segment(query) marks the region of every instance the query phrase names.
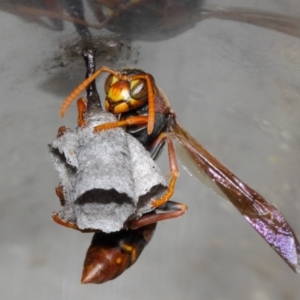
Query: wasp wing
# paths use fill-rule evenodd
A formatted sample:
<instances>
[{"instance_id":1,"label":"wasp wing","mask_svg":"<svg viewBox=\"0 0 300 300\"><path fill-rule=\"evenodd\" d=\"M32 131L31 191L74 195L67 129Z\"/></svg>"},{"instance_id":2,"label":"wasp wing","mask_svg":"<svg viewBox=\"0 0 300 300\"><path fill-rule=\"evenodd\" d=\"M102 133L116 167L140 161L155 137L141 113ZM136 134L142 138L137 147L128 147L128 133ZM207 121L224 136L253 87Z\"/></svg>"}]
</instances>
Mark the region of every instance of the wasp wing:
<instances>
[{"instance_id":1,"label":"wasp wing","mask_svg":"<svg viewBox=\"0 0 300 300\"><path fill-rule=\"evenodd\" d=\"M286 262L295 272L300 273L300 245L292 229L278 209L273 205L268 202L260 195L248 186L241 180L237 177L210 154L188 133L174 120L170 126L170 134L176 138L196 164L205 181L204 183L215 190L219 195L231 202L251 225L265 240Z\"/></svg>"},{"instance_id":2,"label":"wasp wing","mask_svg":"<svg viewBox=\"0 0 300 300\"><path fill-rule=\"evenodd\" d=\"M300 29L299 18L286 15L278 14L274 13L248 9L244 8L236 8L232 7L228 8L217 6L211 5L207 5L201 8L201 20L207 18L214 18L234 21L246 23L261 27L266 28L287 34L296 37L300 38Z\"/></svg>"}]
</instances>

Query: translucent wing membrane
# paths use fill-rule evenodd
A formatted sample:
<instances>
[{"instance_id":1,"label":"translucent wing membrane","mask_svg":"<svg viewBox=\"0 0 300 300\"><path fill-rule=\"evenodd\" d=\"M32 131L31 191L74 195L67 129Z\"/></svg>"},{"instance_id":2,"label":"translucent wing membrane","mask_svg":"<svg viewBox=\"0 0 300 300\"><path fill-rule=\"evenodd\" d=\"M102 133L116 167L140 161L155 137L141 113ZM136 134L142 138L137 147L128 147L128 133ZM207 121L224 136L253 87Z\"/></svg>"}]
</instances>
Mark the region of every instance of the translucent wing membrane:
<instances>
[{"instance_id":1,"label":"translucent wing membrane","mask_svg":"<svg viewBox=\"0 0 300 300\"><path fill-rule=\"evenodd\" d=\"M180 126L174 121L170 127L171 135L177 138L180 143L189 155L196 163L205 184L217 192L221 196L231 202L251 225L266 241L287 263L295 272L300 273L300 245L295 235L290 226L282 215L275 206L269 203L260 195L248 186L225 167L202 147L197 141Z\"/></svg>"},{"instance_id":2,"label":"translucent wing membrane","mask_svg":"<svg viewBox=\"0 0 300 300\"><path fill-rule=\"evenodd\" d=\"M213 18L229 20L240 22L248 23L257 26L274 30L297 37L300 37L300 29L299 18L280 14L277 14L269 12L265 12L257 10L253 10L244 8L236 8L232 7L228 8L211 5L207 5L200 10L204 18Z\"/></svg>"}]
</instances>

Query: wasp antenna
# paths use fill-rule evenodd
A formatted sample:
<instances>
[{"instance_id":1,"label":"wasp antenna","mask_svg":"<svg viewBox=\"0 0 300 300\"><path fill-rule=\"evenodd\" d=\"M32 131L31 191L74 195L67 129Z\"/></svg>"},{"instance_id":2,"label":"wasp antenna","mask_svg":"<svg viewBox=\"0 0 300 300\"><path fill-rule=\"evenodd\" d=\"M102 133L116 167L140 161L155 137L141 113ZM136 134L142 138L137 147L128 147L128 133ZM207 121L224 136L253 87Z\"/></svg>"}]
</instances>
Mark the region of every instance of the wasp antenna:
<instances>
[{"instance_id":1,"label":"wasp antenna","mask_svg":"<svg viewBox=\"0 0 300 300\"><path fill-rule=\"evenodd\" d=\"M149 74L142 74L140 75L135 75L134 78L136 79L140 78L146 80L147 84L148 96L148 119L147 132L149 136L153 131L155 120L155 100L154 96L155 88L154 78Z\"/></svg>"},{"instance_id":2,"label":"wasp antenna","mask_svg":"<svg viewBox=\"0 0 300 300\"><path fill-rule=\"evenodd\" d=\"M147 131L149 136L152 132L154 127L155 117L155 106L154 89L155 85L154 82L154 78L149 74L147 74L146 78L147 82L148 94L148 122Z\"/></svg>"},{"instance_id":3,"label":"wasp antenna","mask_svg":"<svg viewBox=\"0 0 300 300\"><path fill-rule=\"evenodd\" d=\"M106 67L101 67L101 68L97 70L96 72L89 77L85 79L82 83L73 90L65 100L62 105L60 111L61 118L62 116L63 118L68 108L74 100L78 97L80 93L86 89L102 72L108 72L113 74L114 75L119 73L113 70L113 69Z\"/></svg>"},{"instance_id":4,"label":"wasp antenna","mask_svg":"<svg viewBox=\"0 0 300 300\"><path fill-rule=\"evenodd\" d=\"M152 132L154 127L155 117L155 107L154 98L153 101L149 101L151 100L149 98L148 107L148 119L147 132L149 136Z\"/></svg>"}]
</instances>

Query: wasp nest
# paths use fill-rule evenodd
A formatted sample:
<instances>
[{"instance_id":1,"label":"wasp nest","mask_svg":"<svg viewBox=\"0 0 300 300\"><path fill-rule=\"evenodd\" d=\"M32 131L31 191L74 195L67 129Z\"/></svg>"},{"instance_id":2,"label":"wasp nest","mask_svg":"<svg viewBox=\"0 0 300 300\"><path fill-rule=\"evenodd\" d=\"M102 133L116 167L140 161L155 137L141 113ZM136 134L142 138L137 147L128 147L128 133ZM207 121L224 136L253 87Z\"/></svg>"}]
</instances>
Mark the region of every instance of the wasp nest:
<instances>
[{"instance_id":1,"label":"wasp nest","mask_svg":"<svg viewBox=\"0 0 300 300\"><path fill-rule=\"evenodd\" d=\"M63 188L63 193L65 201L63 208L58 214L63 221L75 223L81 229L100 230L107 233L118 231L126 227L126 222L138 217L151 210L150 201L161 197L165 193L167 186L163 175L144 147L133 137L120 128L105 130L95 133L94 126L110 122L116 121L115 115L102 111L94 111L86 115L86 127L79 127L74 131L68 130L54 140L49 146L55 168L59 171L60 184Z\"/></svg>"}]
</instances>

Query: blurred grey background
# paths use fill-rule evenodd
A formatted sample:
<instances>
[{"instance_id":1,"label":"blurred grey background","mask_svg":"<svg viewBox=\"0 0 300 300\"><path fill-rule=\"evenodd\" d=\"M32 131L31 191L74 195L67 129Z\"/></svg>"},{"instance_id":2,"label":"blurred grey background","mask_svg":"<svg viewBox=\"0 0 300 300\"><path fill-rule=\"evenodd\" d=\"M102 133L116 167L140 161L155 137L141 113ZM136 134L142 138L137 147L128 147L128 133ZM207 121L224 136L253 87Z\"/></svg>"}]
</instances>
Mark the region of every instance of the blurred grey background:
<instances>
[{"instance_id":1,"label":"blurred grey background","mask_svg":"<svg viewBox=\"0 0 300 300\"><path fill-rule=\"evenodd\" d=\"M65 119L59 117L59 108L65 97L85 76L84 61L71 52L80 39L72 23L63 21L52 22L49 18L22 13L7 1L0 4L0 71L1 101L0 134L1 184L0 206L0 283L1 299L174 299L257 300L300 299L300 279L245 221L234 208L187 174L182 167L173 200L186 203L190 210L181 218L160 223L152 240L136 263L118 278L102 285L80 285L80 279L83 262L92 234L83 234L59 226L51 220L51 213L60 209L54 189L58 182L58 176L51 163L47 145L55 138L59 125L76 126L76 104L70 108ZM162 8L161 13L166 20L161 27L150 27L135 36L134 32L128 37L123 32L91 29L92 35L103 41L97 64L118 68L129 66L141 68L154 75L156 82L167 94L180 123L218 159L281 210L300 238L300 170L299 166L300 154L300 20L300 2L296 0L266 0L216 1L201 3L193 9L179 10L174 15ZM97 24L93 4L84 2L87 21ZM168 173L167 156L164 152L157 163ZM38 1L15 1L17 6L31 3L33 7L45 9ZM261 23L253 10L267 13ZM212 17L201 15L201 8L209 8ZM98 80L98 87L102 92L103 78ZM180 1L167 1L176 8ZM132 20L132 27L140 26ZM190 17L180 20L185 13Z\"/></svg>"}]
</instances>

